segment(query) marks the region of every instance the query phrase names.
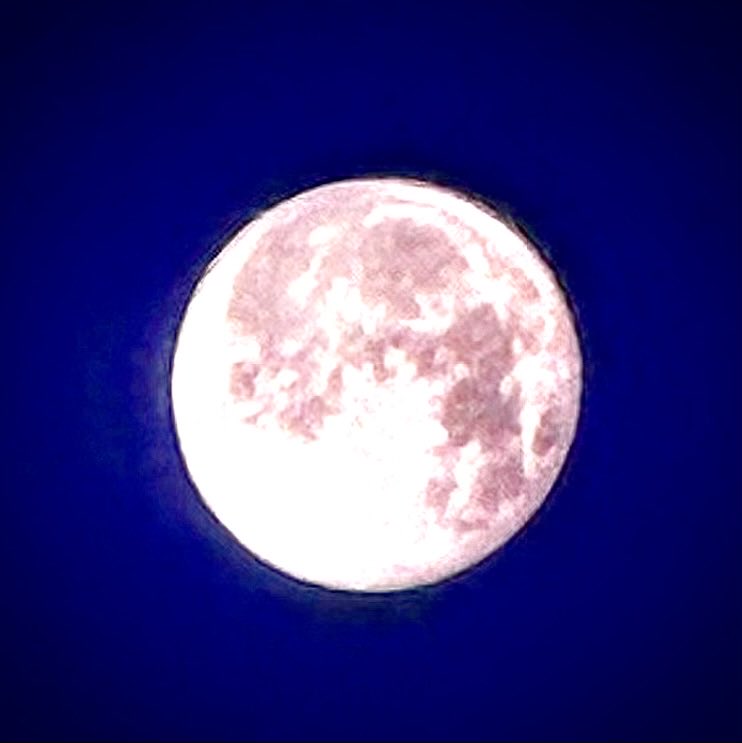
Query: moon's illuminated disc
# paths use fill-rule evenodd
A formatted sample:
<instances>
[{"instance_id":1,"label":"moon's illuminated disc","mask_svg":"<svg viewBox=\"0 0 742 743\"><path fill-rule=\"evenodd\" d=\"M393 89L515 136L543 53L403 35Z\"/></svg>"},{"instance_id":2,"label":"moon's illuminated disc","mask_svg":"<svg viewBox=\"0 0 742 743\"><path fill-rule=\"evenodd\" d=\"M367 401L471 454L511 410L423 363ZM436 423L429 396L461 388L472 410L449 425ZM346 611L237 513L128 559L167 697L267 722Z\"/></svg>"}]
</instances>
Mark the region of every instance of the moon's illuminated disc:
<instances>
[{"instance_id":1,"label":"moon's illuminated disc","mask_svg":"<svg viewBox=\"0 0 742 743\"><path fill-rule=\"evenodd\" d=\"M298 579L335 588L384 591L439 581L479 562L518 531L542 503L556 479L574 435L579 409L582 365L574 321L556 279L536 250L491 209L451 190L418 181L385 178L336 182L302 193L261 214L237 234L210 265L192 295L179 332L172 374L173 410L182 454L194 484L213 513L250 552Z\"/></svg>"}]
</instances>

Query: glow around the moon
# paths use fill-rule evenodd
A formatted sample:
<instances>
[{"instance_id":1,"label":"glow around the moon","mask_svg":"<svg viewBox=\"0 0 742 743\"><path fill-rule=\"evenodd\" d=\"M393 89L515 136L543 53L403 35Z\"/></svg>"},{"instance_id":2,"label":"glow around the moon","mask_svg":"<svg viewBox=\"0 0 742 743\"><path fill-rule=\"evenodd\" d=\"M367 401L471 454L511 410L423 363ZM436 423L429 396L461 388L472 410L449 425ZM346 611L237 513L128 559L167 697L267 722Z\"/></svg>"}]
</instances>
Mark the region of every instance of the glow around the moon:
<instances>
[{"instance_id":1,"label":"glow around the moon","mask_svg":"<svg viewBox=\"0 0 742 743\"><path fill-rule=\"evenodd\" d=\"M544 500L559 473L576 428L581 387L581 360L574 322L553 274L532 246L488 208L448 189L400 178L340 181L305 192L263 213L244 228L214 260L193 293L180 328L173 365L172 399L179 444L192 480L212 512L250 552L299 579L335 588L382 591L436 582L479 562L518 531Z\"/></svg>"}]
</instances>

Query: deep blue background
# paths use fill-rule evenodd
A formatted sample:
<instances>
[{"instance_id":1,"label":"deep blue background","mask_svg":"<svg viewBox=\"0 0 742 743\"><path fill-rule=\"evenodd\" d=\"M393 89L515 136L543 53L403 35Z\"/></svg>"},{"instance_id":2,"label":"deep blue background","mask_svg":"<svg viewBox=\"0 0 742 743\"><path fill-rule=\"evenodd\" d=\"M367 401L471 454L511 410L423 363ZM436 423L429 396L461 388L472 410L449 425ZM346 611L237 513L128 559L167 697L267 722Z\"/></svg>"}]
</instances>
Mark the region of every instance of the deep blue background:
<instances>
[{"instance_id":1,"label":"deep blue background","mask_svg":"<svg viewBox=\"0 0 742 743\"><path fill-rule=\"evenodd\" d=\"M228 739L732 738L742 736L742 592L740 440L740 68L732 11L718 6L516 2L285 4L39 4L1 10L2 171L3 467L0 737ZM532 524L499 554L469 574L435 589L371 598L300 587L236 550L200 504L180 464L169 416L167 383L174 333L191 285L220 242L255 210L305 188L340 176L404 172L463 187L512 210L543 243L575 301L587 360L586 391L578 439L558 488Z\"/></svg>"}]
</instances>

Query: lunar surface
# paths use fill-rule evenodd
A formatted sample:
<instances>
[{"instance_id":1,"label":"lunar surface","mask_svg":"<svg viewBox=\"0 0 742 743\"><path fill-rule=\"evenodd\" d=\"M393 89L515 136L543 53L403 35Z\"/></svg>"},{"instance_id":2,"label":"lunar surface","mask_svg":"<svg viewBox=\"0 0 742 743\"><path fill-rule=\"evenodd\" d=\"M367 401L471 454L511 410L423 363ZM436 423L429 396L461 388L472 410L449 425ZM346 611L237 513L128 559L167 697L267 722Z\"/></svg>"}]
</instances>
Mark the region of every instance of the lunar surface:
<instances>
[{"instance_id":1,"label":"lunar surface","mask_svg":"<svg viewBox=\"0 0 742 743\"><path fill-rule=\"evenodd\" d=\"M419 181L383 178L341 181L306 191L264 212L242 229L212 262L192 294L179 331L172 371L173 412L181 451L193 483L214 515L248 551L276 568L304 581L336 589L388 591L437 582L475 565L514 535L538 509L554 484L576 431L583 369L574 321L553 273L532 245L492 209L452 190Z\"/></svg>"}]
</instances>

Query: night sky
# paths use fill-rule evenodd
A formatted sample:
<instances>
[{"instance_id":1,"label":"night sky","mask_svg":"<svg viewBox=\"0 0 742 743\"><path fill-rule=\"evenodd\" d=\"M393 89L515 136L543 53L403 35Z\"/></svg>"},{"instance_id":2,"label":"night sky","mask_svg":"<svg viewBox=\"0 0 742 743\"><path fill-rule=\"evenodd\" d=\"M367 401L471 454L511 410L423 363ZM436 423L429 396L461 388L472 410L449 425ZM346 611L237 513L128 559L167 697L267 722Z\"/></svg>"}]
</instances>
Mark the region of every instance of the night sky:
<instances>
[{"instance_id":1,"label":"night sky","mask_svg":"<svg viewBox=\"0 0 742 743\"><path fill-rule=\"evenodd\" d=\"M732 4L506 2L14 3L0 9L2 248L0 283L3 325L0 660L0 739L221 740L739 739L742 735L742 520L740 348L742 241L740 198L740 57ZM374 174L410 175L461 188L505 210L536 238L570 294L585 355L585 390L577 438L556 488L531 523L500 551L473 570L436 587L385 595L356 595L300 585L238 548L200 502L179 457L167 388L175 334L193 283L224 241L257 212L298 191L338 178Z\"/></svg>"}]
</instances>

